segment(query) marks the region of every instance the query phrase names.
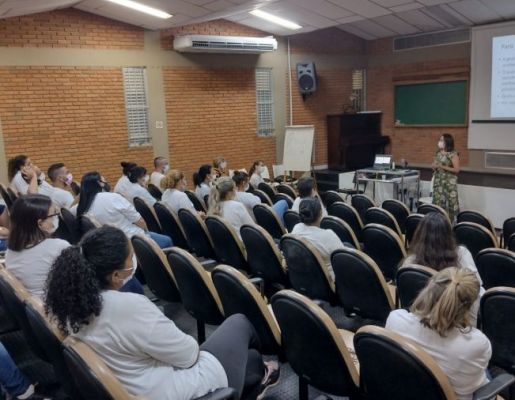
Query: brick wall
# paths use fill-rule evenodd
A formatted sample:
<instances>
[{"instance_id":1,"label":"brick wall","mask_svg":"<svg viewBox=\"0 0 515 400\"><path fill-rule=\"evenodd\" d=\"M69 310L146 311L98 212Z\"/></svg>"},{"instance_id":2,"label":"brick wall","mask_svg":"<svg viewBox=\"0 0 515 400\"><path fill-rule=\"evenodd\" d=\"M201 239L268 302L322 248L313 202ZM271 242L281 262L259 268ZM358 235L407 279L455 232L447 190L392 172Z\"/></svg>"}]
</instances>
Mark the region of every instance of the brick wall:
<instances>
[{"instance_id":1,"label":"brick wall","mask_svg":"<svg viewBox=\"0 0 515 400\"><path fill-rule=\"evenodd\" d=\"M144 45L144 29L78 10L70 8L55 11L10 18L0 19L0 46L15 47L50 47L116 49L141 49Z\"/></svg>"}]
</instances>

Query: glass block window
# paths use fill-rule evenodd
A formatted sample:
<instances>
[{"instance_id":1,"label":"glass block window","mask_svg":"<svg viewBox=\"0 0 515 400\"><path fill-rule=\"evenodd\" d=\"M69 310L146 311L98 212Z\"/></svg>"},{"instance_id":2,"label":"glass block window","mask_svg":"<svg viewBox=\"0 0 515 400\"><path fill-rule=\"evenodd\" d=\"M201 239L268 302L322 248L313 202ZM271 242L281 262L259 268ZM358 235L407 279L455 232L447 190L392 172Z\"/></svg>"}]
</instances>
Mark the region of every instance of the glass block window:
<instances>
[{"instance_id":1,"label":"glass block window","mask_svg":"<svg viewBox=\"0 0 515 400\"><path fill-rule=\"evenodd\" d=\"M136 146L150 144L151 140L149 125L146 69L143 67L124 67L123 72L125 103L129 142L129 146Z\"/></svg>"}]
</instances>

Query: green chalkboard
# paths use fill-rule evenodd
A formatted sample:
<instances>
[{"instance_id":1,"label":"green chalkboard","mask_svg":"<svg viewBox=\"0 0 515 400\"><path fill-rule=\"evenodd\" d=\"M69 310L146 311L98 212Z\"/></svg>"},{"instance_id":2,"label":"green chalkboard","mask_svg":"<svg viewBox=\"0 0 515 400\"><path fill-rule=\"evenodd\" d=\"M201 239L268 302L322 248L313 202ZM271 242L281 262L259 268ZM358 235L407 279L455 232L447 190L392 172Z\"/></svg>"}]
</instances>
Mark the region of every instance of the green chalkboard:
<instances>
[{"instance_id":1,"label":"green chalkboard","mask_svg":"<svg viewBox=\"0 0 515 400\"><path fill-rule=\"evenodd\" d=\"M467 80L457 80L459 81L438 82L396 85L395 88L395 117L396 125L462 125L466 124L467 112L466 113L467 101Z\"/></svg>"}]
</instances>

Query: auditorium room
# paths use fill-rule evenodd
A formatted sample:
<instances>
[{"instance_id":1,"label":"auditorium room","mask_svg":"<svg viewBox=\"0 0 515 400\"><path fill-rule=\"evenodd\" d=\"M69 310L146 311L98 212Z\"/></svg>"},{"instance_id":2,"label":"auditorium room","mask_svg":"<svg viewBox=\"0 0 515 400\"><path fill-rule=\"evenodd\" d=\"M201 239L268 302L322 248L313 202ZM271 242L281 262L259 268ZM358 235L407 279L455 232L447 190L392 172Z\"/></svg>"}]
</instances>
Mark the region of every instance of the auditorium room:
<instances>
[{"instance_id":1,"label":"auditorium room","mask_svg":"<svg viewBox=\"0 0 515 400\"><path fill-rule=\"evenodd\" d=\"M0 400L515 400L515 0L0 0Z\"/></svg>"}]
</instances>

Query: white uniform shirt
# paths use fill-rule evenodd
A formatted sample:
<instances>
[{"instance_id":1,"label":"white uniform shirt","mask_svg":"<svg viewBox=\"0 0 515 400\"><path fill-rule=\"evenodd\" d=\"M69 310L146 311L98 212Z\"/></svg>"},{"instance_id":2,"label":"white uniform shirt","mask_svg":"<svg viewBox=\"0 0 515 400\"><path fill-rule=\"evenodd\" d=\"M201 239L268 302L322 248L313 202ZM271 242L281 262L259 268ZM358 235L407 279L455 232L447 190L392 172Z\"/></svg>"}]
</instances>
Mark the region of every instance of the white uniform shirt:
<instances>
[{"instance_id":1,"label":"white uniform shirt","mask_svg":"<svg viewBox=\"0 0 515 400\"><path fill-rule=\"evenodd\" d=\"M257 190L260 183L265 183L264 179L259 174L255 173L254 172L250 178L250 184Z\"/></svg>"},{"instance_id":2,"label":"white uniform shirt","mask_svg":"<svg viewBox=\"0 0 515 400\"><path fill-rule=\"evenodd\" d=\"M128 187L131 183L129 179L126 175L122 175L117 182L114 188L114 193L117 193L127 198L128 198L126 192Z\"/></svg>"},{"instance_id":3,"label":"white uniform shirt","mask_svg":"<svg viewBox=\"0 0 515 400\"><path fill-rule=\"evenodd\" d=\"M241 226L247 224L251 225L255 225L254 221L247 210L243 204L234 200L221 201L222 217L233 226L235 230L240 238L240 230Z\"/></svg>"},{"instance_id":4,"label":"white uniform shirt","mask_svg":"<svg viewBox=\"0 0 515 400\"><path fill-rule=\"evenodd\" d=\"M150 176L150 183L151 183L162 190L161 184L161 180L165 177L165 175L159 172L155 171L153 171Z\"/></svg>"},{"instance_id":5,"label":"white uniform shirt","mask_svg":"<svg viewBox=\"0 0 515 400\"><path fill-rule=\"evenodd\" d=\"M99 316L93 318L90 324L83 326L75 336L89 345L106 364L130 394L156 400L190 400L204 395L218 388L227 387L228 383L225 371L219 361L210 353L200 350L195 339L179 330L174 323L169 319L149 300L143 295L107 290L102 293L102 309Z\"/></svg>"},{"instance_id":6,"label":"white uniform shirt","mask_svg":"<svg viewBox=\"0 0 515 400\"><path fill-rule=\"evenodd\" d=\"M292 206L291 210L298 212L299 212L300 205L301 201L305 198L296 197L294 201ZM328 216L328 214L322 202L320 201L321 206L322 210L322 217L324 217Z\"/></svg>"},{"instance_id":7,"label":"white uniform shirt","mask_svg":"<svg viewBox=\"0 0 515 400\"><path fill-rule=\"evenodd\" d=\"M316 226L307 225L303 223L299 223L294 226L291 234L308 240L318 250L327 269L327 270L334 281L334 272L331 263L331 255L335 250L344 248L343 244L337 235L331 230L322 229Z\"/></svg>"},{"instance_id":8,"label":"white uniform shirt","mask_svg":"<svg viewBox=\"0 0 515 400\"><path fill-rule=\"evenodd\" d=\"M236 191L235 200L241 203L246 207L252 217L253 213L253 207L258 204L262 204L260 198L251 193L247 192Z\"/></svg>"},{"instance_id":9,"label":"white uniform shirt","mask_svg":"<svg viewBox=\"0 0 515 400\"><path fill-rule=\"evenodd\" d=\"M186 208L184 209L189 209L194 212L196 212L194 205L185 193L176 189L166 189L162 196L162 202L166 204L167 207L176 213L181 209Z\"/></svg>"},{"instance_id":10,"label":"white uniform shirt","mask_svg":"<svg viewBox=\"0 0 515 400\"><path fill-rule=\"evenodd\" d=\"M91 214L101 225L110 225L118 228L121 230L130 238L135 235L144 235L145 233L143 229L135 225L134 223L141 219L141 216L130 202L122 196L116 193L102 192L97 194L87 214Z\"/></svg>"},{"instance_id":11,"label":"white uniform shirt","mask_svg":"<svg viewBox=\"0 0 515 400\"><path fill-rule=\"evenodd\" d=\"M475 328L465 331L454 329L448 333L446 337L442 337L435 331L422 325L418 317L406 310L395 310L390 313L386 323L386 328L392 330L416 343L432 357L447 375L459 400L471 400L473 392L488 382L485 372L492 353L491 345L488 339L482 332Z\"/></svg>"},{"instance_id":12,"label":"white uniform shirt","mask_svg":"<svg viewBox=\"0 0 515 400\"><path fill-rule=\"evenodd\" d=\"M29 186L29 185L25 180L22 175L21 171L18 171L14 176L10 183L10 186L17 194L22 195L27 194Z\"/></svg>"},{"instance_id":13,"label":"white uniform shirt","mask_svg":"<svg viewBox=\"0 0 515 400\"><path fill-rule=\"evenodd\" d=\"M195 189L195 193L197 197L200 201L204 203L204 198L207 194L209 196L211 189L211 187L205 183L201 183L201 185L196 187ZM208 204L205 205L208 206Z\"/></svg>"},{"instance_id":14,"label":"white uniform shirt","mask_svg":"<svg viewBox=\"0 0 515 400\"><path fill-rule=\"evenodd\" d=\"M133 202L135 197L137 197L145 201L146 204L151 208L153 207L157 200L150 194L148 190L137 183L130 183L126 187L125 193L127 193L125 197L129 200Z\"/></svg>"},{"instance_id":15,"label":"white uniform shirt","mask_svg":"<svg viewBox=\"0 0 515 400\"><path fill-rule=\"evenodd\" d=\"M21 251L13 251L7 248L5 261L6 267L24 286L30 293L40 298L43 298L45 283L49 272L55 260L65 248L71 246L67 241L60 239L48 238L35 246Z\"/></svg>"},{"instance_id":16,"label":"white uniform shirt","mask_svg":"<svg viewBox=\"0 0 515 400\"><path fill-rule=\"evenodd\" d=\"M72 205L74 201L74 197L69 191L59 188L52 186L46 182L42 182L42 184L38 188L38 193L50 197L53 202L60 208L64 208L69 209Z\"/></svg>"}]
</instances>

